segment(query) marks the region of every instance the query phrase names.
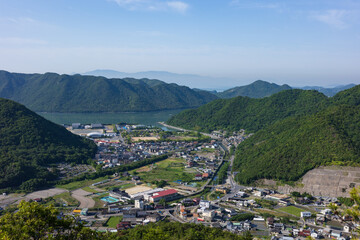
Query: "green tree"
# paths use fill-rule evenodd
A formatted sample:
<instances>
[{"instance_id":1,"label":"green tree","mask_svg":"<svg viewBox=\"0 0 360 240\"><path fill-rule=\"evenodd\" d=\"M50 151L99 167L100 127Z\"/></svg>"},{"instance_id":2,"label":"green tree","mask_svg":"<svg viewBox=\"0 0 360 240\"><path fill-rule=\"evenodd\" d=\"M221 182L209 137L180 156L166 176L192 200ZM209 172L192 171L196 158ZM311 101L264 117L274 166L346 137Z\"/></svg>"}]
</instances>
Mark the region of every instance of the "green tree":
<instances>
[{"instance_id":1,"label":"green tree","mask_svg":"<svg viewBox=\"0 0 360 240\"><path fill-rule=\"evenodd\" d=\"M28 202L22 201L18 206L19 210L15 213L6 213L0 220L0 239L16 240L27 239L106 239L106 236L100 236L100 234L87 228L85 228L71 216L64 216L52 206L45 206L35 202Z\"/></svg>"}]
</instances>

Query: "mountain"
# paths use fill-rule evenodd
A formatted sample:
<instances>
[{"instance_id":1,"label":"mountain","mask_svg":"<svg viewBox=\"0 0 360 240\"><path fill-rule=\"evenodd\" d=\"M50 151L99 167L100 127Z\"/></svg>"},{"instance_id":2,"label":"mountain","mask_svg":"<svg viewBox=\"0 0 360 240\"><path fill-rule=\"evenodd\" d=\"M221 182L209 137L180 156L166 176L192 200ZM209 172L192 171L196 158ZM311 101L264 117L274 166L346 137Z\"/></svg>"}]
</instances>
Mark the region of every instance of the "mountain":
<instances>
[{"instance_id":1,"label":"mountain","mask_svg":"<svg viewBox=\"0 0 360 240\"><path fill-rule=\"evenodd\" d=\"M265 127L290 116L297 116L306 115L317 112L320 109L324 109L327 105L327 97L316 91L309 91L294 89L280 92L269 97L258 99L240 96L232 99L219 99L202 106L196 109L186 110L172 117L168 122L170 125L179 126L184 128L204 131L209 132L213 130L224 129L231 131L235 131L240 129L244 129L251 132L255 132Z\"/></svg>"},{"instance_id":2,"label":"mountain","mask_svg":"<svg viewBox=\"0 0 360 240\"><path fill-rule=\"evenodd\" d=\"M11 73L4 71L0 71L0 97L8 98L21 103L25 105L34 111L44 112L135 112L177 109L197 107L218 98L216 96L206 91L196 91L184 86L180 86L175 84L167 84L159 80L139 79L109 79L102 77L75 75L60 75L55 73L35 74L27 74Z\"/></svg>"},{"instance_id":3,"label":"mountain","mask_svg":"<svg viewBox=\"0 0 360 240\"><path fill-rule=\"evenodd\" d=\"M299 89L308 90L316 90L324 94L329 97L331 97L338 93L339 92L353 87L357 85L354 84L350 84L346 85L343 85L332 88L327 88L316 86L306 86Z\"/></svg>"},{"instance_id":4,"label":"mountain","mask_svg":"<svg viewBox=\"0 0 360 240\"><path fill-rule=\"evenodd\" d=\"M254 98L261 98L266 97L281 91L291 89L291 87L285 84L281 86L273 83L269 83L265 81L259 80L258 80L253 83L245 86L242 86L229 89L223 92L217 93L217 95L221 98L231 98L239 96L244 96Z\"/></svg>"},{"instance_id":5,"label":"mountain","mask_svg":"<svg viewBox=\"0 0 360 240\"><path fill-rule=\"evenodd\" d=\"M10 100L0 98L0 189L9 188L18 188L19 186L24 190L32 190L45 185L47 181L53 180L57 178L56 171L48 170L51 165L58 162L81 163L87 162L89 158L93 157L96 151L96 145L91 141L75 135L71 133L61 126L53 123L43 118L22 105Z\"/></svg>"},{"instance_id":6,"label":"mountain","mask_svg":"<svg viewBox=\"0 0 360 240\"><path fill-rule=\"evenodd\" d=\"M358 165L360 162L360 123L360 106L351 106L339 105L330 107L313 115L298 117L291 117L267 127L254 135L238 146L233 170L237 172L236 181L247 184L258 179L266 178L271 179L287 181L296 181L308 171L316 167L327 165Z\"/></svg>"},{"instance_id":7,"label":"mountain","mask_svg":"<svg viewBox=\"0 0 360 240\"><path fill-rule=\"evenodd\" d=\"M168 83L175 83L181 85L188 86L192 88L196 88L212 90L217 89L226 89L232 86L225 83L234 81L234 79L209 77L191 74L181 74L173 73L165 71L146 71L142 72L130 73L120 72L112 70L96 70L87 72L81 74L84 75L101 76L109 78L137 78L158 79L164 81Z\"/></svg>"},{"instance_id":8,"label":"mountain","mask_svg":"<svg viewBox=\"0 0 360 240\"><path fill-rule=\"evenodd\" d=\"M269 97L260 99L253 99L241 97L225 100L216 100L197 109L183 111L169 120L169 124L187 128L208 131L217 129L236 130L243 128L250 132L256 132L253 136L238 146L235 157L233 171L237 173L236 180L241 183L248 184L259 179L265 178L285 181L293 181L297 180L310 170L320 166L333 165L360 166L360 84L350 89L342 91L330 98L316 91L294 89L280 92Z\"/></svg>"}]
</instances>

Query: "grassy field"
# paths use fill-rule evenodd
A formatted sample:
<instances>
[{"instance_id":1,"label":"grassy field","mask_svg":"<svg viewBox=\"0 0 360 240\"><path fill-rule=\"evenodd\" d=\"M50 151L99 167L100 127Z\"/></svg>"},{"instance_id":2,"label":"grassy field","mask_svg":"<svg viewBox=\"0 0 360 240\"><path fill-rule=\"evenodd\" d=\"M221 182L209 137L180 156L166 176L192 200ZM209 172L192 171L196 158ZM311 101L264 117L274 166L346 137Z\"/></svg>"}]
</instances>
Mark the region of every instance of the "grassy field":
<instances>
[{"instance_id":1,"label":"grassy field","mask_svg":"<svg viewBox=\"0 0 360 240\"><path fill-rule=\"evenodd\" d=\"M286 206L288 207L279 208L278 210L294 215L298 217L300 217L300 213L304 211L306 211L306 210L293 206Z\"/></svg>"},{"instance_id":2,"label":"grassy field","mask_svg":"<svg viewBox=\"0 0 360 240\"><path fill-rule=\"evenodd\" d=\"M119 183L115 182L115 183L111 185L111 184L104 188L107 190L108 190L115 187L123 190L126 189L130 188L135 186L135 184L131 182L127 182Z\"/></svg>"},{"instance_id":3,"label":"grassy field","mask_svg":"<svg viewBox=\"0 0 360 240\"><path fill-rule=\"evenodd\" d=\"M54 202L59 204L62 206L64 204L66 204L68 206L75 206L75 207L79 205L79 203L76 199L71 196L69 192L66 192L59 194L52 197L52 199L55 201L50 203L54 204Z\"/></svg>"},{"instance_id":4,"label":"grassy field","mask_svg":"<svg viewBox=\"0 0 360 240\"><path fill-rule=\"evenodd\" d=\"M61 185L56 185L56 187L66 189L71 191L77 189L82 188L88 186L89 186L94 183L107 179L109 178L107 177L102 177L92 180L87 180L72 182L67 184Z\"/></svg>"},{"instance_id":5,"label":"grassy field","mask_svg":"<svg viewBox=\"0 0 360 240\"><path fill-rule=\"evenodd\" d=\"M83 188L82 189L90 193L96 193L100 192L96 190L88 186Z\"/></svg>"},{"instance_id":6,"label":"grassy field","mask_svg":"<svg viewBox=\"0 0 360 240\"><path fill-rule=\"evenodd\" d=\"M116 228L118 223L122 220L123 217L121 216L114 216L110 217L106 223L106 226L112 228Z\"/></svg>"},{"instance_id":7,"label":"grassy field","mask_svg":"<svg viewBox=\"0 0 360 240\"><path fill-rule=\"evenodd\" d=\"M196 173L190 173L185 171L185 167L186 160L179 158L171 158L164 160L150 166L147 171L142 171L145 169L140 167L140 171L134 170L130 172L132 174L137 171L137 175L143 180L141 181L151 182L155 181L164 180L168 182L172 182L177 180L181 180L185 182L192 181Z\"/></svg>"}]
</instances>

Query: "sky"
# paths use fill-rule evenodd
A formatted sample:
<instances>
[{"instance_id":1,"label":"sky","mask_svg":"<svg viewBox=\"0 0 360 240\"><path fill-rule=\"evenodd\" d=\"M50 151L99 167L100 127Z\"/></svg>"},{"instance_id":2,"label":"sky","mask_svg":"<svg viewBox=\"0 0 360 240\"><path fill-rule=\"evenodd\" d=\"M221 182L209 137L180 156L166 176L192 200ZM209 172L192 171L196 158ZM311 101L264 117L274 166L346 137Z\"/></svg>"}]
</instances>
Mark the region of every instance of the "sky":
<instances>
[{"instance_id":1,"label":"sky","mask_svg":"<svg viewBox=\"0 0 360 240\"><path fill-rule=\"evenodd\" d=\"M125 72L154 71L164 71L226 78L227 83L236 86L247 84L259 79L280 84L299 86L311 85L332 86L351 83L360 84L360 0L286 0L282 1L262 0L97 0L0 0L0 69L13 72L34 73L54 72L59 73L81 73L97 69L109 69Z\"/></svg>"}]
</instances>

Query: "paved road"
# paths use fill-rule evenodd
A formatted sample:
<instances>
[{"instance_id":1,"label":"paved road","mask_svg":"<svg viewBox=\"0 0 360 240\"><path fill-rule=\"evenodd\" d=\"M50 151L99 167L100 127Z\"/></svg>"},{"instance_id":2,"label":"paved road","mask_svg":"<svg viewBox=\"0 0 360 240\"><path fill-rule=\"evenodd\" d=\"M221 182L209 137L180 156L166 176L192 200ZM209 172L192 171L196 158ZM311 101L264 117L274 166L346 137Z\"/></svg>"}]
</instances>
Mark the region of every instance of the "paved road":
<instances>
[{"instance_id":1,"label":"paved road","mask_svg":"<svg viewBox=\"0 0 360 240\"><path fill-rule=\"evenodd\" d=\"M174 126L169 125L163 122L157 122L160 124L166 127L174 129L181 131L188 132L186 131L191 131L193 130L189 130ZM207 133L201 132L199 132L203 135L208 136L214 139L220 139L220 137Z\"/></svg>"},{"instance_id":2,"label":"paved road","mask_svg":"<svg viewBox=\"0 0 360 240\"><path fill-rule=\"evenodd\" d=\"M91 198L86 196L92 194L86 191L81 189L78 189L71 192L71 196L78 200L80 203L79 209L80 208L91 208L95 206L95 201Z\"/></svg>"}]
</instances>

